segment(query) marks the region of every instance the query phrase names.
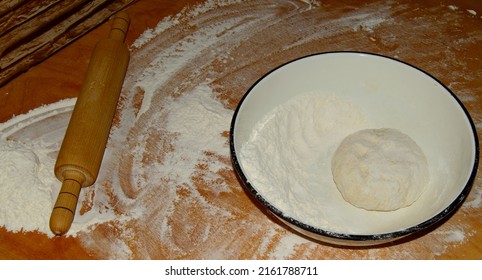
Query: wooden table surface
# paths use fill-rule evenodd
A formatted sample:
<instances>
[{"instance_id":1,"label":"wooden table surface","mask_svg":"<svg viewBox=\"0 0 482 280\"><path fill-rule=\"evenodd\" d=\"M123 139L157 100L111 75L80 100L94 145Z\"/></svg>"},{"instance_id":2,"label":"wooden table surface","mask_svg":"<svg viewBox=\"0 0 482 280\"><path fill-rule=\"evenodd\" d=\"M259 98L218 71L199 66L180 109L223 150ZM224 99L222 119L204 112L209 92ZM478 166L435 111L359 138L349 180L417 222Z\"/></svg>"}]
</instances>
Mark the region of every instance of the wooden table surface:
<instances>
[{"instance_id":1,"label":"wooden table surface","mask_svg":"<svg viewBox=\"0 0 482 280\"><path fill-rule=\"evenodd\" d=\"M372 1L251 1L227 3L211 7L216 1L139 0L125 9L132 19L126 42L129 46L148 28L153 28L163 19L167 28L141 48L132 47L131 63L123 90L119 112L137 105L129 94L135 91L136 81L143 78L141 73L163 49L178 47L178 55L196 55L186 64L180 65L175 74L166 71L166 81L156 87L159 95L183 94L208 81L228 110L234 110L241 97L256 80L275 66L300 56L319 52L347 50L373 52L397 58L421 68L430 73L450 88L470 111L480 139L482 128L482 6L481 1L412 1L408 0ZM482 179L479 171L468 199L450 219L438 227L404 242L373 248L340 248L307 240L290 231L261 211L245 193L230 167L216 175L230 190L223 194L210 190L213 184L201 176L193 176L192 189L177 189L177 198L187 197L190 202L176 204L175 210L166 218L152 211L121 227L110 224L102 225L91 231L82 232L73 237L52 238L40 232L11 232L0 226L0 259L213 259L273 259L277 258L300 259L482 259ZM102 25L2 87L0 91L0 123L40 106L77 96L95 43L107 34L110 22ZM91 188L101 193L106 186L121 189L123 193L147 207L151 203L166 203L174 197L155 191L148 197L129 193L134 186L118 187L115 182L130 182L134 168L149 170L141 163L133 162L126 172L115 172L116 162L107 162L101 171L103 179ZM134 140L126 140L125 147L111 147L111 151L125 155L120 161L129 161L128 150L146 132L141 122L132 124L129 131ZM231 212L232 219L221 219L206 206ZM189 193L202 190L204 200L210 202L202 207ZM208 42L201 36L209 36L214 31L215 44L197 46L196 42ZM229 166L229 153L212 156ZM113 204L117 211L128 213L132 208ZM148 153L165 155L168 151L159 151L146 147ZM188 48L189 43L204 50L197 52ZM161 98L153 101L151 107L163 104ZM160 131L157 137L169 143ZM162 226L169 226L170 232L162 231ZM194 33L202 37L188 37ZM123 120L117 120L120 127Z\"/></svg>"}]
</instances>

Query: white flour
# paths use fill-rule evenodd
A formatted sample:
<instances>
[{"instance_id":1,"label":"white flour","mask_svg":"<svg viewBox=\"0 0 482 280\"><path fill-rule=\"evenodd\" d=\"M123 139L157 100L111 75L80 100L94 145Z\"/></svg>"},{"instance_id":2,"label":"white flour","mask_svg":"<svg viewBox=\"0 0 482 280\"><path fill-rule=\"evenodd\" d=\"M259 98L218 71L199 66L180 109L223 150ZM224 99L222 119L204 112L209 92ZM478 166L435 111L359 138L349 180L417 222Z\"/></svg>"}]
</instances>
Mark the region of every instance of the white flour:
<instances>
[{"instance_id":1,"label":"white flour","mask_svg":"<svg viewBox=\"0 0 482 280\"><path fill-rule=\"evenodd\" d=\"M255 127L249 140L242 147L240 153L240 161L254 187L276 207L282 211L285 215L296 218L310 225L335 230L350 230L350 219L344 219L346 215L337 208L332 208L333 202L345 204L333 181L331 173L331 158L336 148L342 139L349 134L367 127L367 121L361 110L348 101L331 95L326 97L322 95L311 94L298 96L279 106ZM346 222L332 222L338 220Z\"/></svg>"},{"instance_id":2,"label":"white flour","mask_svg":"<svg viewBox=\"0 0 482 280\"><path fill-rule=\"evenodd\" d=\"M49 232L48 221L52 207L53 187L57 183L55 177L51 175L53 166L53 161L48 155L49 150L39 145L28 145L17 142L0 140L0 181L2 185L2 190L0 193L0 225L5 225L6 229L12 231L29 231L38 230L42 232Z\"/></svg>"},{"instance_id":3,"label":"white flour","mask_svg":"<svg viewBox=\"0 0 482 280\"><path fill-rule=\"evenodd\" d=\"M108 259L125 258L273 258L333 258L431 258L448 252L475 234L464 220L452 220L433 233L402 245L364 250L347 250L321 245L294 234L269 219L247 200L225 206L225 197L242 198L242 190L235 180L227 184L216 171L226 168L231 175L226 135L218 135L228 129L231 113L214 96L229 89L235 94L242 92L266 71L288 59L320 51L350 49L380 52L404 59L408 57L430 72L445 77L464 101L474 102L474 88L463 82L479 73L467 72L464 50L471 47L482 38L478 28L462 38L444 32L447 25L471 14L442 6L437 9L441 17L416 16L407 20L403 15L412 13L413 6L392 1L378 1L347 11L340 17L339 7L334 11L331 4L299 1L224 1L206 0L202 4L188 7L178 14L162 19L157 27L144 33L132 46L131 67L127 76L123 96L127 99L132 98L120 112L120 124L112 133L108 148L111 152L104 160L99 182L112 180L110 190L100 184L82 190L81 203L87 201L91 208L76 217L70 234L76 234L82 245L96 257ZM56 128L56 134L46 141L37 141L34 135L21 142L38 156L41 167L51 170L56 155L48 152L57 150L65 129L64 125ZM202 175L209 180L207 191L214 192L219 200L209 201L193 186L192 177L199 175L197 165L213 171ZM36 229L50 235L49 229L29 225L22 211L17 222L1 221L0 225L12 231ZM17 131L25 133L26 123L20 120L30 120L41 114L30 113L11 119L20 126L0 127L3 139ZM23 191L27 197L1 197L0 206L9 199L17 206L23 200L42 202L47 210L53 201L35 199L37 191ZM146 133L151 131L177 135L172 141L165 141L167 146L156 146L158 153L145 142L160 143ZM481 191L478 187L466 205L469 218L476 217L481 204ZM135 156L131 167L123 168L113 153L120 151ZM121 188L119 178L127 178L137 188L126 194ZM434 45L434 52L414 52L418 42ZM179 118L177 109L195 116L206 114L198 127L199 118ZM214 135L214 141L207 143L196 135ZM132 150L122 148L129 140L137 144ZM151 214L148 225L136 220ZM177 98L159 98L165 92L173 93ZM108 230L95 231L96 221ZM164 156L163 162L142 162ZM56 107L49 107L52 115L61 113ZM161 154L167 148L176 149L175 153ZM123 216L113 210L121 204ZM43 163L43 153L48 153L50 158ZM427 39L427 29L436 35ZM146 92L133 97L139 88ZM446 71L447 67L454 67L458 71ZM409 33L391 32L410 29ZM112 195L118 200L109 200L108 194ZM200 153L206 149L213 154ZM193 217L189 213L203 213ZM175 228L169 224L178 221ZM186 111L191 105L194 112Z\"/></svg>"},{"instance_id":4,"label":"white flour","mask_svg":"<svg viewBox=\"0 0 482 280\"><path fill-rule=\"evenodd\" d=\"M23 115L19 115L0 125L0 159L0 180L1 184L0 201L0 225L13 232L26 231L37 231L50 237L54 236L49 227L49 222L51 211L59 192L61 184L54 175L54 167L56 156L60 146L72 108L75 103L75 99L66 99L34 109ZM121 220L125 217L115 215L113 211L101 206L108 203L106 198L99 197L97 203L91 210L81 214L81 205L86 197L80 196L75 218L67 236L75 236L82 231L87 231L94 228L97 224L113 220Z\"/></svg>"}]
</instances>

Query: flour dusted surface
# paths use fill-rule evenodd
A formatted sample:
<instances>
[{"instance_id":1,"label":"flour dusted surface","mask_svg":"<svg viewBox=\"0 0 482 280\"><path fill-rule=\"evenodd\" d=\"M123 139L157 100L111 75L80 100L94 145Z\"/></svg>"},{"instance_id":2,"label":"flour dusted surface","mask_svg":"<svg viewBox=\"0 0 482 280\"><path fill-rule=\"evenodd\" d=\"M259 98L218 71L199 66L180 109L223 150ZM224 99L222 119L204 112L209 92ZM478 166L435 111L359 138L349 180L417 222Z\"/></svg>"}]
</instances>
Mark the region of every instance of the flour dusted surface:
<instances>
[{"instance_id":1,"label":"flour dusted surface","mask_svg":"<svg viewBox=\"0 0 482 280\"><path fill-rule=\"evenodd\" d=\"M56 157L73 107L76 99L66 99L36 108L23 115L19 115L0 125L0 172L0 225L13 232L23 232L36 231L50 237L54 236L49 227L50 215L61 185L53 173ZM80 232L89 232L99 224L114 221L122 221L130 218L121 214L117 215L109 207L104 207L108 202L108 197L99 195L94 203L89 202L89 193L83 189L80 196L75 218L67 236L75 236ZM136 216L134 211L131 217Z\"/></svg>"},{"instance_id":2,"label":"flour dusted surface","mask_svg":"<svg viewBox=\"0 0 482 280\"><path fill-rule=\"evenodd\" d=\"M475 188L462 207L464 211L458 213L434 232L400 245L364 250L353 250L330 247L302 238L269 219L247 199L229 167L228 148L218 154L211 152L203 153L193 177L200 192L194 194L186 183L175 189L175 180L170 180L167 188L161 189L163 182L157 181L159 170L152 167L153 174L149 173L149 161L164 156L161 152L173 147L173 141L160 141L155 133L166 131L166 125L159 117L166 119L170 111L160 112L164 104L158 97L163 94L187 95L197 88L201 91L213 91L213 96L222 97L224 106L234 109L242 94L263 74L290 59L326 50L345 49L379 52L415 63L436 76L444 76L449 86L476 113L475 120L480 120L480 111L474 110L477 98L473 94L478 86L472 81L480 72L468 72L470 60L466 55L468 49L479 48L482 32L474 25L464 26L470 36L459 33L457 27L463 17L472 16L464 10L456 12L442 5L428 11L423 4L406 1L374 1L349 10L335 1L305 4L301 1L222 1L208 0L199 5L188 7L178 14L163 19L155 29L147 31L133 47L130 68L122 96L133 99L120 109L123 120L115 137L122 135L136 136L144 131L152 132L141 137L109 144L110 153L125 152L124 165L116 163L117 158L107 158L100 178L101 184L82 190L84 215L75 217L104 217L105 223L79 232L76 239L95 257L108 259L123 258L155 258L224 259L229 258L312 259L366 259L431 258L453 254L466 248L481 234L468 224L467 220L478 220L481 194L480 187ZM134 187L120 184L134 183L136 179L147 184L138 184L144 192L145 201L141 202ZM136 213L137 220L113 213L124 213L125 207ZM144 129L149 123L144 120L150 116L158 121L154 129ZM130 149L132 141L138 143L142 140L151 142L136 150ZM139 161L129 167L128 155L137 154ZM185 178L193 169L183 169L180 177ZM431 52L419 52L426 44L431 46ZM197 158L186 150L182 158ZM176 98L171 105L190 100ZM178 139L184 138L182 129L176 131ZM140 216L145 209L149 210L151 215ZM141 174L152 174L149 182ZM212 165L217 172L206 172ZM169 204L178 195L174 205ZM427 38L427 32L434 35Z\"/></svg>"}]
</instances>

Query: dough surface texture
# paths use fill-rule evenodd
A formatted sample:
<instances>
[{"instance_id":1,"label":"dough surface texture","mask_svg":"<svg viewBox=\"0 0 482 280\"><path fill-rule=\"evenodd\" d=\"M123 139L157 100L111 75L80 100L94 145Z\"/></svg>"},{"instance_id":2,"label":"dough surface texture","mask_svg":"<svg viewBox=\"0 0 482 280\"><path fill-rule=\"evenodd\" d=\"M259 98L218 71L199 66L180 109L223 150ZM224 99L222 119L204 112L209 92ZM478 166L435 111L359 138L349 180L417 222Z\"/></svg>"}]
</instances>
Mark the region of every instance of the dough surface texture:
<instances>
[{"instance_id":1,"label":"dough surface texture","mask_svg":"<svg viewBox=\"0 0 482 280\"><path fill-rule=\"evenodd\" d=\"M410 205L418 199L428 184L429 180L429 170L427 160L420 147L407 135L395 129L389 128L364 129L347 136L338 147L332 159L332 174L336 185L345 200L355 206L363 209L377 211L393 211Z\"/></svg>"}]
</instances>

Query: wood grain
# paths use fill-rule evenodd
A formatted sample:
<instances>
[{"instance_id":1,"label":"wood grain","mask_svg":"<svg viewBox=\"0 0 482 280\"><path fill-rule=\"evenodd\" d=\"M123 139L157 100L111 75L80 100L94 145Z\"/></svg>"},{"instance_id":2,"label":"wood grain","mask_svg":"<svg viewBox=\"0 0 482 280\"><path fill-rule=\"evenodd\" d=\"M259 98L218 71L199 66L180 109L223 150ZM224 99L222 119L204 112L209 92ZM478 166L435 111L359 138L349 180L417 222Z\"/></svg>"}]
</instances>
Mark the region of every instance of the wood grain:
<instances>
[{"instance_id":1,"label":"wood grain","mask_svg":"<svg viewBox=\"0 0 482 280\"><path fill-rule=\"evenodd\" d=\"M254 5L251 1L216 8L199 15L187 16L183 9L190 10L198 3L189 1L157 1L140 0L126 9L133 19L127 40L130 45L145 28L153 28L158 21L180 14L179 23L145 46L134 51L118 112L138 112L146 93L136 85L146 67L161 53L166 54L165 59L192 53L175 51L176 47L182 50L183 45L195 44L195 39L189 36L198 32L207 36L212 29L236 18L240 20L228 28L215 34L216 42L211 46L199 46L205 51L167 77L144 117L138 120L117 116L116 124L121 127L128 120L135 124L128 129L128 139L110 147L115 154L106 161L100 184L86 195L110 194L117 213L128 213L132 208L123 200L126 196L137 204L146 206L146 215L126 223L105 223L90 231L66 238L51 238L36 232L12 233L0 227L0 257L7 259L52 259L121 258L186 259L190 258L265 259L277 257L295 259L482 259L482 228L480 212L481 176L477 176L473 189L463 206L445 223L402 242L369 249L339 248L304 239L281 225L247 196L231 167L212 173L199 164L191 186L176 186L171 196L165 195L171 186L167 180L149 183L155 187L144 193L132 182L139 170L149 179L158 173L148 167L172 152L172 136L165 133L162 121L155 112L166 110L163 106L166 96L188 92L207 80L227 109L234 109L245 91L263 74L286 60L317 52L337 50L356 50L374 52L396 57L420 67L434 75L451 88L462 101L474 119L479 137L482 118L481 81L481 49L482 6L476 1L362 1L323 1L309 10L303 1L267 2L263 5ZM94 43L106 34L109 25L102 25L32 69L0 88L0 122L39 106L77 95ZM205 159L229 165L229 155L204 152ZM145 146L144 162L134 160L129 151L139 143ZM170 226L170 232L158 232L161 220ZM84 209L88 212L93 202L88 199ZM169 203L173 205L172 212L164 211ZM217 191L220 186L228 187L226 192ZM119 253L119 248L129 248L128 252Z\"/></svg>"},{"instance_id":2,"label":"wood grain","mask_svg":"<svg viewBox=\"0 0 482 280\"><path fill-rule=\"evenodd\" d=\"M53 54L66 45L100 24L116 12L133 2L133 0L117 0L113 1L101 0L90 1L82 0L69 1L49 0L29 1L22 3L1 4L0 10L3 14L0 20L0 86L21 73Z\"/></svg>"}]
</instances>

